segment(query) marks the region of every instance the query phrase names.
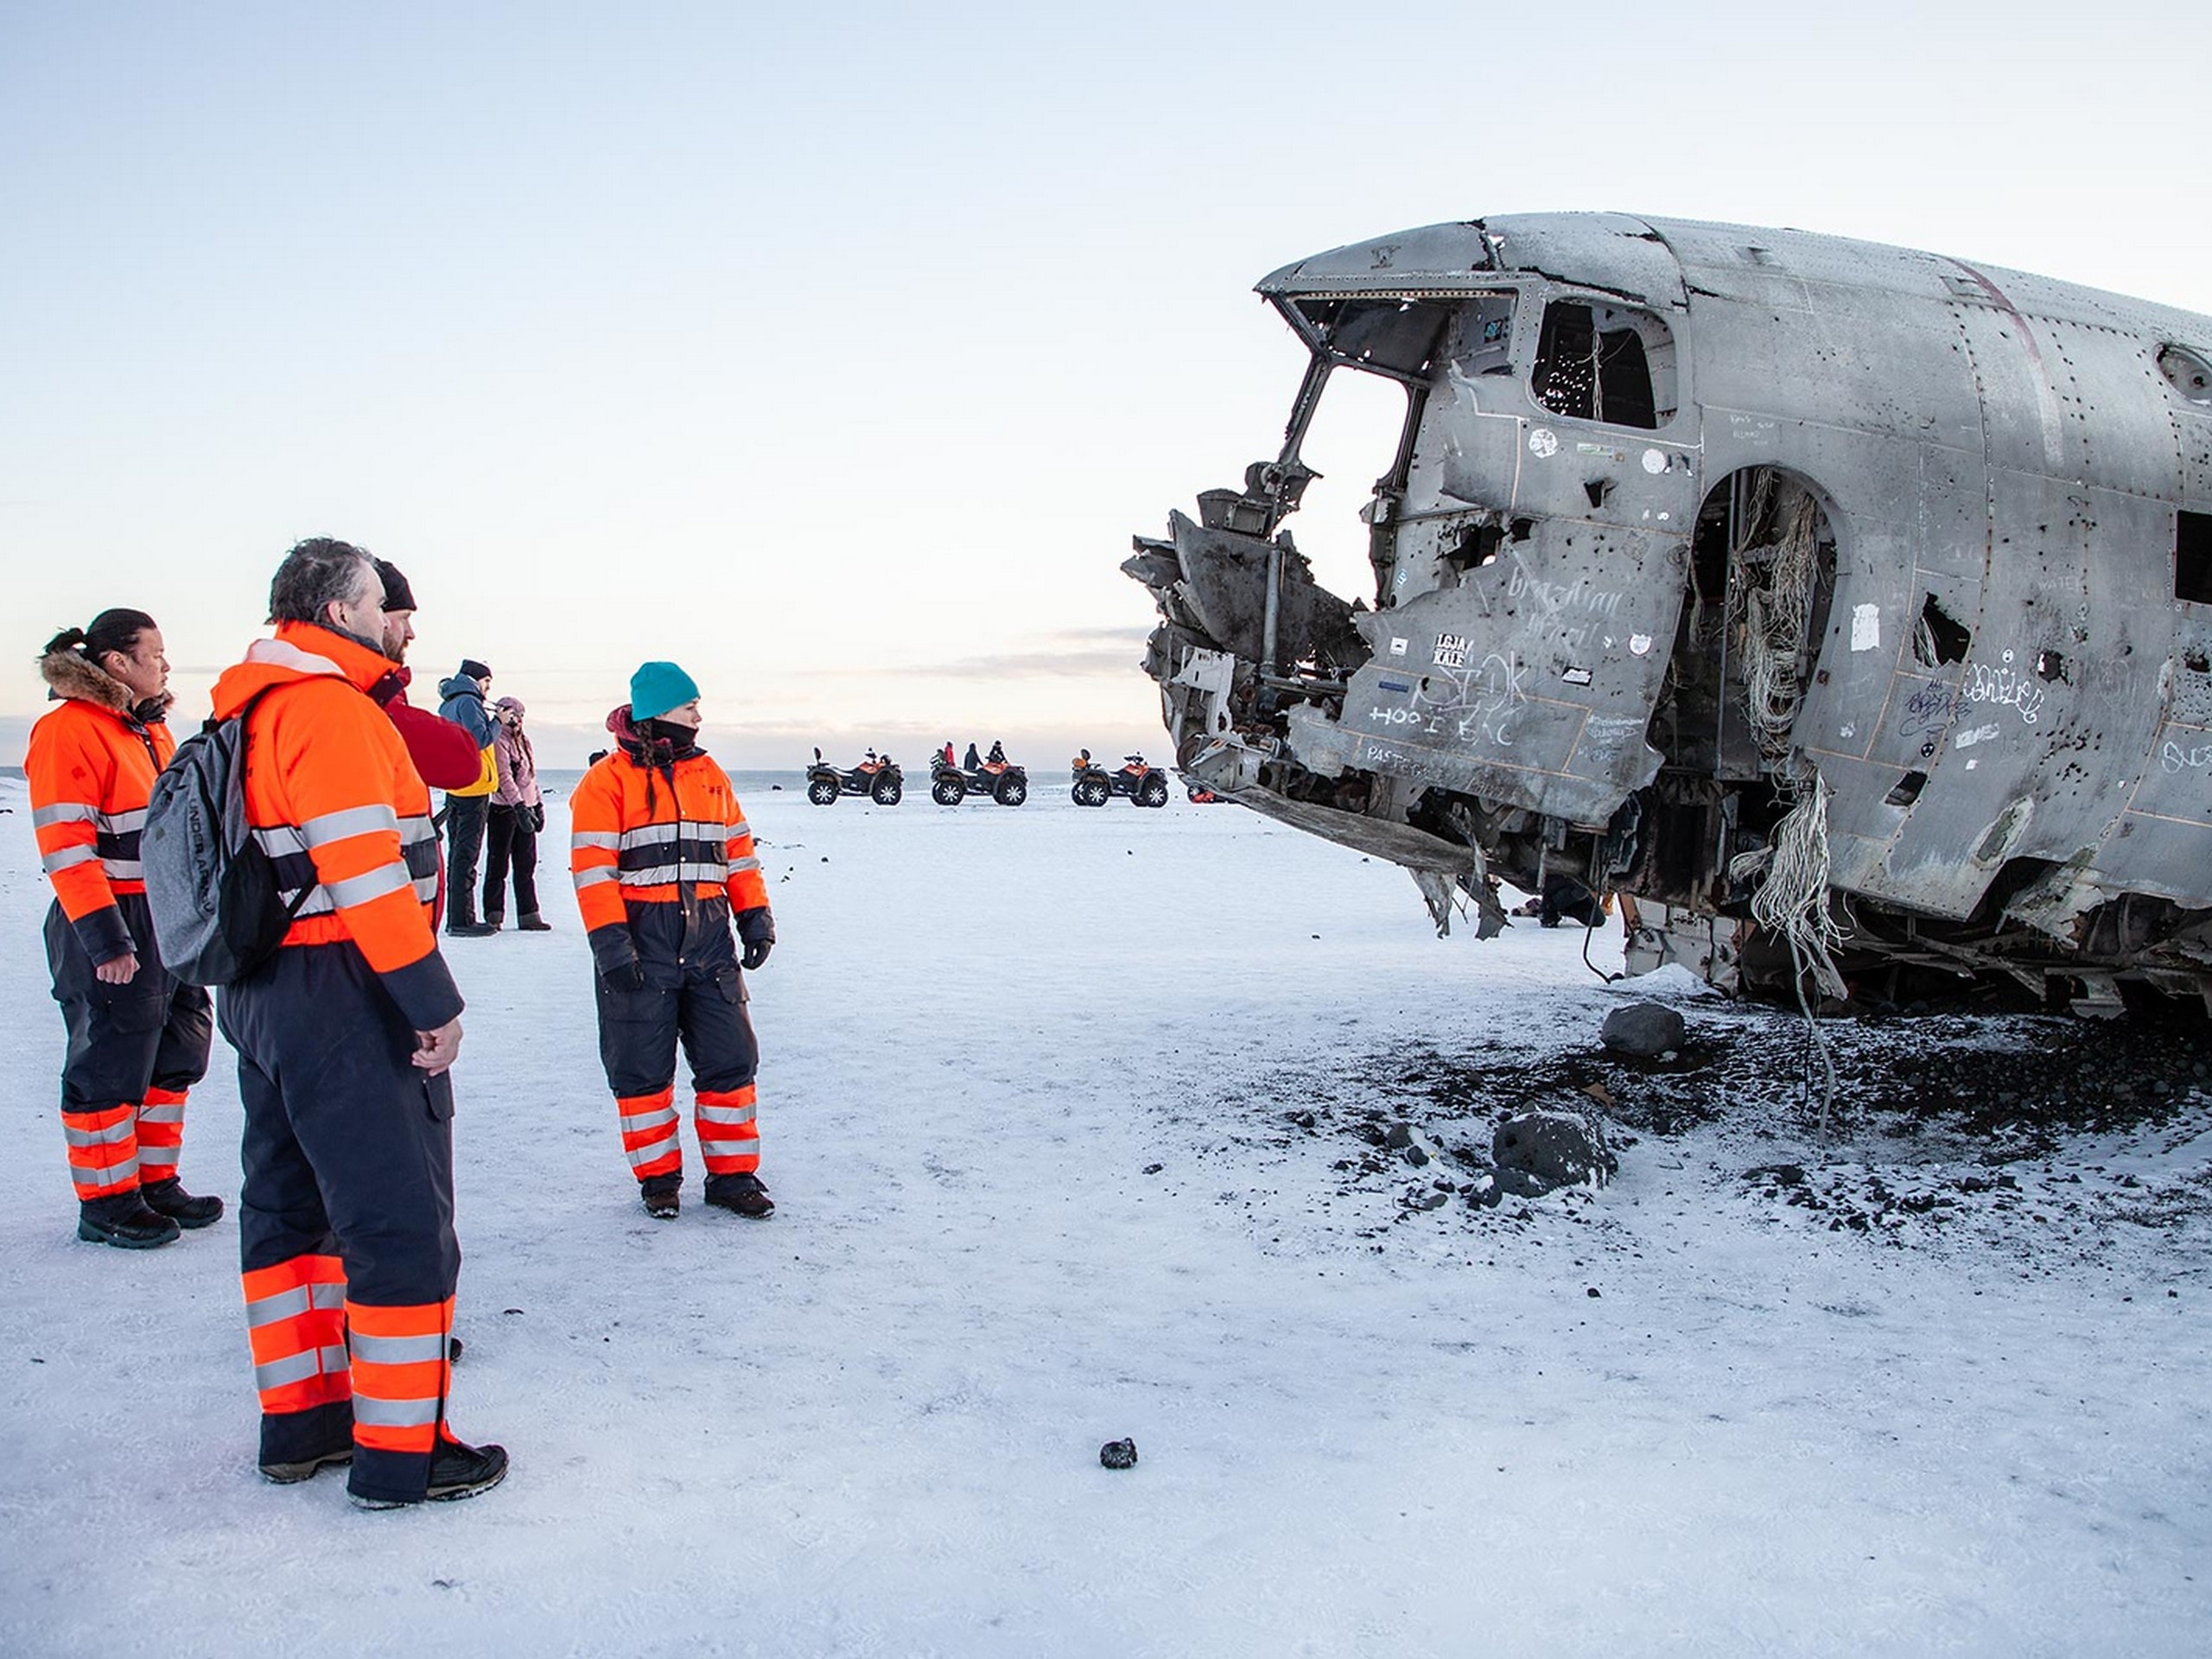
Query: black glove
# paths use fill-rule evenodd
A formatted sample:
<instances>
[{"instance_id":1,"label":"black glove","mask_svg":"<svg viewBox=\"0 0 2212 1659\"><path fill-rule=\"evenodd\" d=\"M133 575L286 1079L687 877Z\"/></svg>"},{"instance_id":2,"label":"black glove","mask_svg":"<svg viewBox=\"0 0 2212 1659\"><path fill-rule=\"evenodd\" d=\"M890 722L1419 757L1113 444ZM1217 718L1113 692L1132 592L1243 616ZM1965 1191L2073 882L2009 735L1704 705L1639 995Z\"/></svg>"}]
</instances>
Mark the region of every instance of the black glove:
<instances>
[{"instance_id":1,"label":"black glove","mask_svg":"<svg viewBox=\"0 0 2212 1659\"><path fill-rule=\"evenodd\" d=\"M543 832L545 820L543 805L540 803L529 805L526 809L531 830L535 833Z\"/></svg>"},{"instance_id":2,"label":"black glove","mask_svg":"<svg viewBox=\"0 0 2212 1659\"><path fill-rule=\"evenodd\" d=\"M765 963L775 942L775 934L772 914L766 907L761 906L741 911L735 918L736 930L745 946L741 957L741 966L747 970L756 969Z\"/></svg>"},{"instance_id":3,"label":"black glove","mask_svg":"<svg viewBox=\"0 0 2212 1659\"><path fill-rule=\"evenodd\" d=\"M629 927L617 924L596 928L588 937L596 970L602 983L611 991L639 991L648 985Z\"/></svg>"}]
</instances>

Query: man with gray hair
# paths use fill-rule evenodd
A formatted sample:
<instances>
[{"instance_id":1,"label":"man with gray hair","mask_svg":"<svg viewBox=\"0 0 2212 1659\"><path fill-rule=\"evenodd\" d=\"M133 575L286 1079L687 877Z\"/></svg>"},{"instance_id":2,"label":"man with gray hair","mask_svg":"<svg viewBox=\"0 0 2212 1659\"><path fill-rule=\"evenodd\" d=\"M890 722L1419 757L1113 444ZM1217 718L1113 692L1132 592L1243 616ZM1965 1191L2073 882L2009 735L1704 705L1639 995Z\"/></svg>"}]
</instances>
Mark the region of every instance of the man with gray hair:
<instances>
[{"instance_id":1,"label":"man with gray hair","mask_svg":"<svg viewBox=\"0 0 2212 1659\"><path fill-rule=\"evenodd\" d=\"M279 950L219 998L219 1027L238 1052L245 1127L240 1217L243 1278L262 1419L259 1468L274 1483L304 1481L327 1465L348 1465L354 1503L373 1510L471 1496L498 1483L508 1466L502 1447L467 1446L448 1429L448 1344L461 1254L452 1225L451 1079L463 1004L432 929L439 861L428 792L397 730L367 694L392 668L383 649L385 585L368 555L346 543L317 537L294 546L277 570L270 594L276 638L257 641L214 686L215 716L245 718L255 762L245 771L245 812L294 918Z\"/></svg>"}]
</instances>

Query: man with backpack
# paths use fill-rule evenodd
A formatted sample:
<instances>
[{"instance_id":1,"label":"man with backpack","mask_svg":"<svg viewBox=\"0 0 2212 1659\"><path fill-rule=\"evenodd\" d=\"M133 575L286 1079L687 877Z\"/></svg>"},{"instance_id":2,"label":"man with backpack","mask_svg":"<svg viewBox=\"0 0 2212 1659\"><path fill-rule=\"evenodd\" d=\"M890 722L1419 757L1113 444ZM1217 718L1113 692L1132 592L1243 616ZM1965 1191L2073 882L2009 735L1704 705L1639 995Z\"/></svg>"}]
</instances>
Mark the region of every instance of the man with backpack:
<instances>
[{"instance_id":1,"label":"man with backpack","mask_svg":"<svg viewBox=\"0 0 2212 1659\"><path fill-rule=\"evenodd\" d=\"M273 1482L302 1481L327 1465L352 1464L348 1491L359 1505L378 1509L474 1495L504 1478L505 1450L463 1444L447 1429L448 1347L461 1255L452 1225L451 1065L460 1046L461 1001L432 929L439 864L429 794L398 732L369 694L392 666L381 650L385 587L367 554L323 537L296 545L276 573L270 600L276 638L257 641L215 684L216 718L245 717L243 807L289 919L278 949L221 990L219 1025L238 1052L245 1121L240 1212L243 1278L262 1416L260 1471Z\"/></svg>"}]
</instances>

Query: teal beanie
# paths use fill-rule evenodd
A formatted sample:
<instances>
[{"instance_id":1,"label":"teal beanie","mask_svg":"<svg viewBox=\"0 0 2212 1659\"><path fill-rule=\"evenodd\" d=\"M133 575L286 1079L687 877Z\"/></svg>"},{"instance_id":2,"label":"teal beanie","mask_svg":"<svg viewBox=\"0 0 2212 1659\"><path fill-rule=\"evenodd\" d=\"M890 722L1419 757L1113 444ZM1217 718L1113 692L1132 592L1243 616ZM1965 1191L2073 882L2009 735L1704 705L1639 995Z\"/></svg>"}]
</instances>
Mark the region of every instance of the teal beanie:
<instances>
[{"instance_id":1,"label":"teal beanie","mask_svg":"<svg viewBox=\"0 0 2212 1659\"><path fill-rule=\"evenodd\" d=\"M632 676L630 683L630 709L632 721L641 721L659 716L701 696L697 685L682 668L671 662L654 661L643 664Z\"/></svg>"}]
</instances>

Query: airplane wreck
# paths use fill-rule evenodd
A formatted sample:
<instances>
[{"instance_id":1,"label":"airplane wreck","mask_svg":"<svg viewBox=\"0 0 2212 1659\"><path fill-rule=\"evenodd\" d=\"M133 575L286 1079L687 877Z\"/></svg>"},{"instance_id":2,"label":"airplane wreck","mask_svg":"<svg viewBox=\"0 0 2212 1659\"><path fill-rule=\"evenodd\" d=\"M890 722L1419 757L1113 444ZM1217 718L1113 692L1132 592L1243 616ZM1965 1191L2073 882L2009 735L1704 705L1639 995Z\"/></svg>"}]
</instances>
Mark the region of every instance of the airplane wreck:
<instances>
[{"instance_id":1,"label":"airplane wreck","mask_svg":"<svg viewBox=\"0 0 2212 1659\"><path fill-rule=\"evenodd\" d=\"M1680 961L1715 982L1764 994L1901 996L1924 976L2009 976L2052 1003L2109 1009L2129 982L2212 1001L2212 318L1952 257L1789 231L1580 213L1499 218L1418 229L1300 259L1257 285L1311 353L1278 456L1198 499L1124 564L1160 607L1147 658L1184 772L1250 808L1411 869L1440 931L1471 909L1485 936L1503 924L1494 881L1534 889L1557 875L1630 899L1630 967ZM1333 375L1376 375L1404 389L1404 423L1363 510L1375 590L1351 601L1319 587L1286 525L1314 476L1300 449Z\"/></svg>"}]
</instances>

